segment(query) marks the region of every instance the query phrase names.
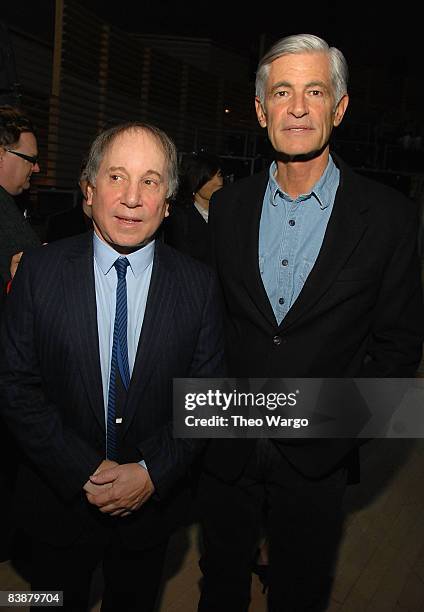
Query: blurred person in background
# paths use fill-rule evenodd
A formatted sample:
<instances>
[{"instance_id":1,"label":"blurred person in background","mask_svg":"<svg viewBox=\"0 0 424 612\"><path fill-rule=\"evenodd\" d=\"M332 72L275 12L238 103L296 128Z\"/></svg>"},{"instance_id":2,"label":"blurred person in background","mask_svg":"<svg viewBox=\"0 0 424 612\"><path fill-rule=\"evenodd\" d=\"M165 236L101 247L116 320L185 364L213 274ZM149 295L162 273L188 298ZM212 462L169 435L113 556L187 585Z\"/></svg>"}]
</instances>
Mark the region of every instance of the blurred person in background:
<instances>
[{"instance_id":1,"label":"blurred person in background","mask_svg":"<svg viewBox=\"0 0 424 612\"><path fill-rule=\"evenodd\" d=\"M165 242L177 249L207 264L211 264L210 249L210 242L208 221L209 215L209 203L212 195L223 186L222 161L215 155L203 152L186 155L180 165L179 189L175 200L171 208L169 217L164 223L164 238Z\"/></svg>"},{"instance_id":2,"label":"blurred person in background","mask_svg":"<svg viewBox=\"0 0 424 612\"><path fill-rule=\"evenodd\" d=\"M34 127L28 116L21 109L10 106L1 106L0 111L0 274L2 306L6 295L6 289L20 258L20 252L25 248L41 245L40 239L20 210L14 198L29 188L32 174L40 171L38 163L38 148ZM10 501L15 479L15 469L16 451L11 437L7 431L4 423L0 418L0 488L2 492L2 502L0 506L0 562L11 557L14 532Z\"/></svg>"},{"instance_id":3,"label":"blurred person in background","mask_svg":"<svg viewBox=\"0 0 424 612\"><path fill-rule=\"evenodd\" d=\"M0 275L3 286L10 280L11 276L10 268L11 258L25 248L37 246L41 244L39 237L22 214L14 198L29 188L32 174L39 172L37 141L33 124L29 118L22 110L9 106L2 106L0 110Z\"/></svg>"}]
</instances>

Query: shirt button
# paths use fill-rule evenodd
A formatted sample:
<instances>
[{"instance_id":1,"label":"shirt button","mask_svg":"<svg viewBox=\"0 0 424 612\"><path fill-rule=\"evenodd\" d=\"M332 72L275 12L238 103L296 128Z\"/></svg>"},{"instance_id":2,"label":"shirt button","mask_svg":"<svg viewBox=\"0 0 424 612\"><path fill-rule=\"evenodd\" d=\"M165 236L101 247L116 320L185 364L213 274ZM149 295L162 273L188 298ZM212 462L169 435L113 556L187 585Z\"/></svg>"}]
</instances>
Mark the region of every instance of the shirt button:
<instances>
[{"instance_id":1,"label":"shirt button","mask_svg":"<svg viewBox=\"0 0 424 612\"><path fill-rule=\"evenodd\" d=\"M288 265L288 261L287 259L283 259L281 263L283 266L287 266Z\"/></svg>"},{"instance_id":2,"label":"shirt button","mask_svg":"<svg viewBox=\"0 0 424 612\"><path fill-rule=\"evenodd\" d=\"M289 224L290 226L294 226L295 224L295 220L291 219L290 221L289 219Z\"/></svg>"},{"instance_id":3,"label":"shirt button","mask_svg":"<svg viewBox=\"0 0 424 612\"><path fill-rule=\"evenodd\" d=\"M284 304L285 301L283 297L282 297L280 298L279 298L278 302L280 303L278 304L282 304L280 305Z\"/></svg>"},{"instance_id":4,"label":"shirt button","mask_svg":"<svg viewBox=\"0 0 424 612\"><path fill-rule=\"evenodd\" d=\"M279 346L281 344L282 340L280 336L278 335L277 335L273 337L273 341L274 345Z\"/></svg>"}]
</instances>

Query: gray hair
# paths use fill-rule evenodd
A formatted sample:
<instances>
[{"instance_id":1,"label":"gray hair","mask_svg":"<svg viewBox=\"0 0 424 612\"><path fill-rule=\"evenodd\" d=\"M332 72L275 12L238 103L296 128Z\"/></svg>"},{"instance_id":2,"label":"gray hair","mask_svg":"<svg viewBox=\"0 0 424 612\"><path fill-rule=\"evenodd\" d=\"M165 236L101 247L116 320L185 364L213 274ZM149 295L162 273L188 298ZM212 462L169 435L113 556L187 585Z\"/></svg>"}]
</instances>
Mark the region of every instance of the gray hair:
<instances>
[{"instance_id":1,"label":"gray hair","mask_svg":"<svg viewBox=\"0 0 424 612\"><path fill-rule=\"evenodd\" d=\"M131 131L143 131L149 133L156 141L161 148L165 156L167 165L167 175L168 187L166 197L168 199L172 198L176 193L178 185L178 160L176 147L173 141L162 130L155 126L147 123L134 121L117 125L102 132L96 137L91 146L88 156L87 163L80 178L87 179L94 187L100 165L106 153L117 137L124 133Z\"/></svg>"},{"instance_id":2,"label":"gray hair","mask_svg":"<svg viewBox=\"0 0 424 612\"><path fill-rule=\"evenodd\" d=\"M348 74L348 68L346 60L342 52L338 49L334 47L329 47L326 41L317 36L310 34L298 34L285 37L277 41L262 58L259 63L256 75L256 95L264 106L265 100L266 86L271 63L278 58L284 55L303 53L314 53L318 52L327 54L329 59L330 69L330 75L333 87L333 93L336 105L347 92Z\"/></svg>"}]
</instances>

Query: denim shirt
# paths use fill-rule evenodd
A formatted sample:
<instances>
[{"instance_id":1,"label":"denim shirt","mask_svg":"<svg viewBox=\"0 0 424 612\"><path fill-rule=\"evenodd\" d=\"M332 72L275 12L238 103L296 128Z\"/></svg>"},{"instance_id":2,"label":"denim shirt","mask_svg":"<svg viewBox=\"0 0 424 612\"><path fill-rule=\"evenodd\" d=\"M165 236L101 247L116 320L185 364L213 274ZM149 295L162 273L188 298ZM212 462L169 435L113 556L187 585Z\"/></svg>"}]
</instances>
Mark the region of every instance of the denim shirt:
<instances>
[{"instance_id":1,"label":"denim shirt","mask_svg":"<svg viewBox=\"0 0 424 612\"><path fill-rule=\"evenodd\" d=\"M332 210L341 174L330 156L325 171L309 193L299 195L295 200L282 191L275 179L277 166L275 161L270 165L268 185L264 197L259 230L259 267L262 280L277 321L279 325L299 295L307 278L317 259Z\"/></svg>"}]
</instances>

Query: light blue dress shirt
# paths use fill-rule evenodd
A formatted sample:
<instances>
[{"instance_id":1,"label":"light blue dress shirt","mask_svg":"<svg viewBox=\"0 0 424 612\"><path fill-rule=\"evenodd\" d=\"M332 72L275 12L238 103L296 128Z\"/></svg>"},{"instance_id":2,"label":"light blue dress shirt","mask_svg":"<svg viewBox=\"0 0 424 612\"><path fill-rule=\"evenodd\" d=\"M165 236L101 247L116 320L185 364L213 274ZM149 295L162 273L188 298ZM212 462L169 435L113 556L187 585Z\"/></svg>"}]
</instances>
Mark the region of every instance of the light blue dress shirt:
<instances>
[{"instance_id":1,"label":"light blue dress shirt","mask_svg":"<svg viewBox=\"0 0 424 612\"><path fill-rule=\"evenodd\" d=\"M99 345L105 415L105 421L107 425L107 409L111 360L116 302L117 274L113 264L118 257L123 257L94 233L93 241L94 251L94 269ZM154 255L154 240L138 250L125 256L129 262L126 275L128 316L127 323L128 353L130 376L132 375L137 349L145 312L151 277ZM139 462L145 466L144 462Z\"/></svg>"},{"instance_id":2,"label":"light blue dress shirt","mask_svg":"<svg viewBox=\"0 0 424 612\"><path fill-rule=\"evenodd\" d=\"M275 178L277 167L275 161L270 165L269 179L264 198L260 222L259 237L259 267L263 283L278 323L279 325L299 295L307 278L317 259L332 210L341 174L330 156L325 172L309 193L300 195L295 200L282 191Z\"/></svg>"}]
</instances>

